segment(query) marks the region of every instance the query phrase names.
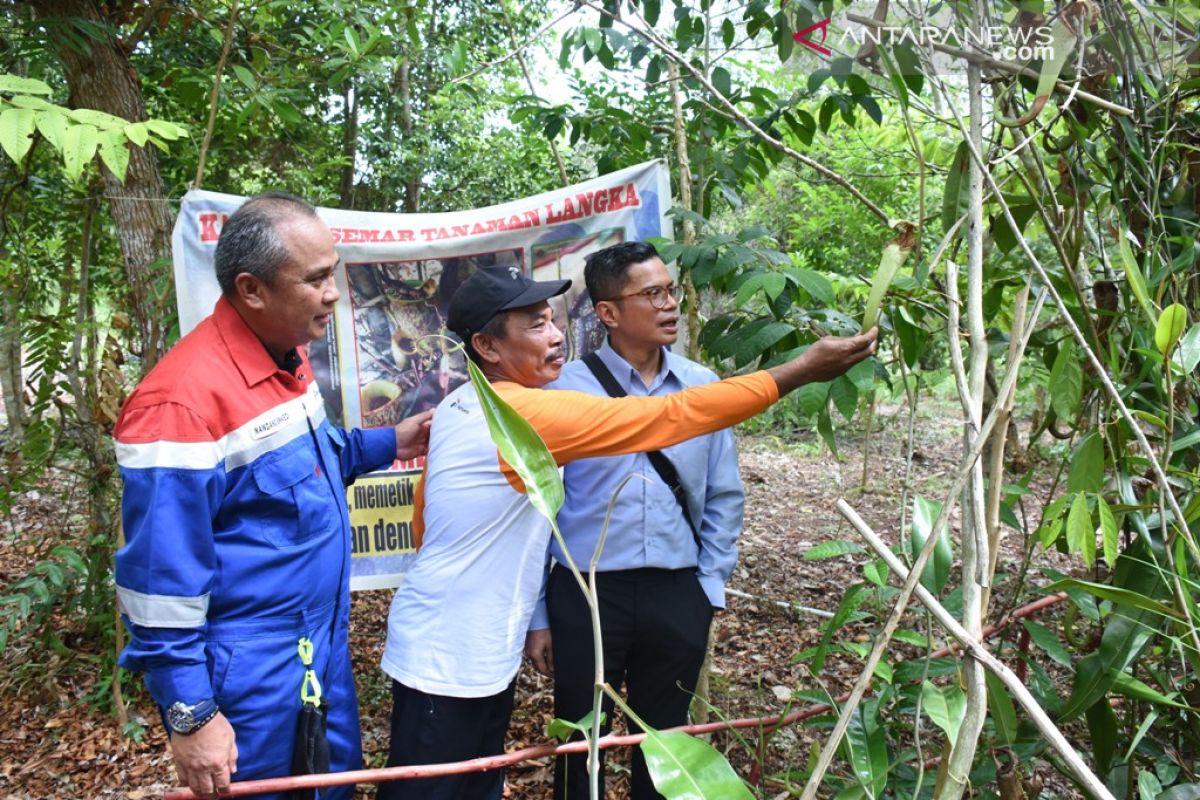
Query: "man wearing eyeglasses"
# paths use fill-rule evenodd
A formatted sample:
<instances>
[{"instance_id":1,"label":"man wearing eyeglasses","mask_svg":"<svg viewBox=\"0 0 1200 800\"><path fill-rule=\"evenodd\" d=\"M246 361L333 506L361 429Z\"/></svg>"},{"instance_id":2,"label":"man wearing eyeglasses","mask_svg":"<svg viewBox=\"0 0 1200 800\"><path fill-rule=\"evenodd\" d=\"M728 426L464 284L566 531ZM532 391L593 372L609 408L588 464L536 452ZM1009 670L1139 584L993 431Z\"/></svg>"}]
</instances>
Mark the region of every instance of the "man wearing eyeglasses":
<instances>
[{"instance_id":1,"label":"man wearing eyeglasses","mask_svg":"<svg viewBox=\"0 0 1200 800\"><path fill-rule=\"evenodd\" d=\"M565 466L566 501L557 519L574 562L589 564L613 496L619 490L596 571L607 681L616 688L624 686L632 709L657 729L687 724L689 704L704 658L713 610L724 607L724 587L737 557L736 540L742 526L744 496L731 429L724 429L654 452L579 460ZM718 379L711 370L669 351L678 337L680 291L652 244L626 241L591 254L585 264L585 280L597 314L607 330L607 340L595 354L568 364L550 388L576 390L595 395L663 396ZM579 720L591 709L594 668L590 612L556 541L550 544L555 563L547 583L545 608L538 608L529 642L535 666L553 667L556 717ZM555 799L588 796L586 754L558 757L555 767ZM640 751L634 749L632 800L658 798ZM606 699L606 715L611 721L612 703ZM640 476L620 487L628 475Z\"/></svg>"},{"instance_id":2,"label":"man wearing eyeglasses","mask_svg":"<svg viewBox=\"0 0 1200 800\"><path fill-rule=\"evenodd\" d=\"M498 454L472 383L466 383L445 398L435 411L425 472L414 500L414 530L423 536L421 547L391 605L382 666L394 682L388 766L443 763L491 755L503 750L523 648L530 652L538 669L549 670L545 649L532 646L550 637L532 623L543 584L550 526L526 495L526 486ZM554 322L549 300L568 290L570 281L534 282L515 269L479 269L459 287L450 303L447 323L500 396L530 423L558 464L671 446L743 421L805 383L831 380L876 351L876 332L847 338L827 337L815 343L801 357L771 369L690 388L666 396L611 398L541 388L558 378L565 360L564 337ZM494 771L387 782L379 787L379 800L500 800L503 775ZM674 299L650 290L646 297L624 301L676 306ZM662 317L663 337L671 332Z\"/></svg>"}]
</instances>

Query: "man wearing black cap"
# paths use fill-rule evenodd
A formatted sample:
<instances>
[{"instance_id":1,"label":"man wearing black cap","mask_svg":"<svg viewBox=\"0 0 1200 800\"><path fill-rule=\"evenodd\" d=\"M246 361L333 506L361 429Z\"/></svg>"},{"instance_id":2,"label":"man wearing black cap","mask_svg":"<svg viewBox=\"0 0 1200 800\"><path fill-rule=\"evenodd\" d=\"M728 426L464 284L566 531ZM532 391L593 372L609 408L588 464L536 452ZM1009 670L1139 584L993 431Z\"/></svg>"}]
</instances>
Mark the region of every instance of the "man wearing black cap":
<instances>
[{"instance_id":1,"label":"man wearing black cap","mask_svg":"<svg viewBox=\"0 0 1200 800\"><path fill-rule=\"evenodd\" d=\"M522 483L499 458L470 382L446 396L435 412L425 473L415 498L413 526L423 543L392 603L382 668L394 681L389 766L457 761L501 753L512 707L514 685L526 636L544 579L550 525L528 501ZM555 325L548 299L567 291L570 281L534 282L514 268L477 270L458 290L450 303L447 326L463 340L469 353L501 396L532 424L560 465L581 458L654 450L730 426L766 409L781 396L806 383L832 379L874 352L876 332L849 338L828 337L814 344L801 357L776 368L692 388L668 396L612 398L540 389L558 376L565 359L563 335ZM502 772L496 771L392 782L380 785L380 799L489 800L502 796ZM549 670L542 651L536 666Z\"/></svg>"}]
</instances>

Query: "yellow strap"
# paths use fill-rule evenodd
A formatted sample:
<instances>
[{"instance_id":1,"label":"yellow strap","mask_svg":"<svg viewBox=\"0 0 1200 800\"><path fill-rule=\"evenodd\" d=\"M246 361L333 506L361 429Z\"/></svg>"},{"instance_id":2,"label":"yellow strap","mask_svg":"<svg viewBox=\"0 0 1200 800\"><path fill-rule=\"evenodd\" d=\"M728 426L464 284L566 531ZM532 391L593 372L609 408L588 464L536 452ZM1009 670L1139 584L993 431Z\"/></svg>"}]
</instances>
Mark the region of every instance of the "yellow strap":
<instances>
[{"instance_id":1,"label":"yellow strap","mask_svg":"<svg viewBox=\"0 0 1200 800\"><path fill-rule=\"evenodd\" d=\"M320 705L322 690L318 679L313 669L306 669L300 692L302 703ZM298 655L305 667L311 667L312 663L313 647L312 642L306 637L300 637L298 644Z\"/></svg>"}]
</instances>

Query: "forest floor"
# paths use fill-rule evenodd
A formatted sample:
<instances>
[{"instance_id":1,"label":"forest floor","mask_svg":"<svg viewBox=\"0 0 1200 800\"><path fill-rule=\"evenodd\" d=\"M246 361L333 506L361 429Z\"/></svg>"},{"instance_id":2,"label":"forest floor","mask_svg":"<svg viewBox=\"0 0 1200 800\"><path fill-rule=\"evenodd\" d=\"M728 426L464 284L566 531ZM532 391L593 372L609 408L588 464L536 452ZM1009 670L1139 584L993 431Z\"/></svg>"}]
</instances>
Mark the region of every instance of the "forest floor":
<instances>
[{"instance_id":1,"label":"forest floor","mask_svg":"<svg viewBox=\"0 0 1200 800\"><path fill-rule=\"evenodd\" d=\"M791 699L794 690L822 688L835 696L849 689L860 670L860 658L848 652L831 652L817 677L793 657L820 642L823 619L796 606L833 612L849 585L862 581L862 567L874 559L862 553L821 561L806 561L804 553L818 543L838 539L857 541L857 534L834 510L834 500L843 495L887 541L898 542L907 414L903 407L879 407L863 486L863 439L841 439L838 459L811 433L739 434L740 459L747 495L745 527L727 608L715 618L715 645L711 681L711 702L728 718L772 716L803 704ZM109 697L110 676L94 673L95 647L78 634L79 620L57 619L62 652L13 643L3 654L0 694L5 718L0 727L0 798L158 798L175 783L160 725L144 691L129 692L130 718L144 726L138 742L123 736L113 716L96 711L88 698ZM359 682L366 766L384 766L390 698L387 681L379 669L390 592L358 592L353 601L351 642ZM724 733L712 737L742 775L762 774L761 797L789 797L786 771L803 769L811 743L825 737L827 725L783 729L768 741L761 770L754 770L753 731L744 742ZM32 555L72 511L66 498L33 492L21 497L0 540L0 585L9 585L27 571ZM939 501L953 478L960 449L959 432L947 408L924 406L916 419L911 482L915 492ZM1049 582L1043 567L1071 572L1071 564L1057 553L1038 550L1019 596L1014 596L1015 568L1023 562L1024 538L1010 529L1002 544L999 569L1011 576L997 583L992 617L1043 595L1035 587ZM516 710L509 733L508 749L546 742L544 727L553 715L549 681L525 667L518 681ZM552 761L544 758L509 769L505 797L538 799L550 797ZM625 797L628 751L610 756L609 798ZM869 644L876 619L846 625L838 638ZM1050 780L1042 798L1075 797L1059 780ZM892 657L920 655L915 647L895 644ZM992 639L1015 641L1017 626ZM357 797L374 797L373 788L362 787ZM1039 772L1051 779L1053 769L1041 763ZM1038 505L1032 497L1026 505L1035 516ZM958 530L957 510L950 524Z\"/></svg>"}]
</instances>

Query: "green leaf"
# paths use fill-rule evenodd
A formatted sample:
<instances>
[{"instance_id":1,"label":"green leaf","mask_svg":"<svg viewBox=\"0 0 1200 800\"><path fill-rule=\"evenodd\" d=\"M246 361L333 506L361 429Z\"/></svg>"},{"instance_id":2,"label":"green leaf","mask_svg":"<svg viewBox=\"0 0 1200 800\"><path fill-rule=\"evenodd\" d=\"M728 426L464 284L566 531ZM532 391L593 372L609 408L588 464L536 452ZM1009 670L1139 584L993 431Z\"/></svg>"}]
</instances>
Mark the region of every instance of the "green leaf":
<instances>
[{"instance_id":1,"label":"green leaf","mask_svg":"<svg viewBox=\"0 0 1200 800\"><path fill-rule=\"evenodd\" d=\"M949 742L953 744L956 740L965 712L965 697L961 688L955 684L939 688L927 679L922 686L922 709L929 717L946 735Z\"/></svg>"},{"instance_id":2,"label":"green leaf","mask_svg":"<svg viewBox=\"0 0 1200 800\"><path fill-rule=\"evenodd\" d=\"M33 143L32 136L35 130L37 112L31 109L23 108L9 108L0 113L0 145L15 163L21 164Z\"/></svg>"},{"instance_id":3,"label":"green leaf","mask_svg":"<svg viewBox=\"0 0 1200 800\"><path fill-rule=\"evenodd\" d=\"M1104 476L1104 450L1103 441L1098 433L1093 431L1084 436L1076 447L1072 455L1067 482L1067 492L1098 492L1103 488Z\"/></svg>"},{"instance_id":4,"label":"green leaf","mask_svg":"<svg viewBox=\"0 0 1200 800\"><path fill-rule=\"evenodd\" d=\"M77 123L94 126L99 129L123 128L127 124L127 120L98 110L87 108L76 108L67 112L69 117Z\"/></svg>"},{"instance_id":5,"label":"green leaf","mask_svg":"<svg viewBox=\"0 0 1200 800\"><path fill-rule=\"evenodd\" d=\"M1200 783L1191 783L1184 785L1176 785L1168 789L1158 796L1157 800L1200 800Z\"/></svg>"},{"instance_id":6,"label":"green leaf","mask_svg":"<svg viewBox=\"0 0 1200 800\"><path fill-rule=\"evenodd\" d=\"M805 384L793 394L793 402L799 407L801 414L807 417L817 414L826 407L829 384L825 383Z\"/></svg>"},{"instance_id":7,"label":"green leaf","mask_svg":"<svg viewBox=\"0 0 1200 800\"><path fill-rule=\"evenodd\" d=\"M1179 702L1126 673L1121 673L1116 676L1113 686L1114 691L1128 697L1154 704L1168 706L1196 713L1197 710L1183 703Z\"/></svg>"},{"instance_id":8,"label":"green leaf","mask_svg":"<svg viewBox=\"0 0 1200 800\"><path fill-rule=\"evenodd\" d=\"M1107 773L1111 768L1113 759L1116 749L1118 730L1117 720L1110 704L1105 699L1095 703L1087 710L1086 715L1093 753L1101 774Z\"/></svg>"},{"instance_id":9,"label":"green leaf","mask_svg":"<svg viewBox=\"0 0 1200 800\"><path fill-rule=\"evenodd\" d=\"M66 114L60 110L39 112L36 118L36 127L40 134L57 150L62 151L63 141L68 125Z\"/></svg>"},{"instance_id":10,"label":"green leaf","mask_svg":"<svg viewBox=\"0 0 1200 800\"><path fill-rule=\"evenodd\" d=\"M1028 620L1023 620L1022 625L1029 634L1031 641L1044 651L1050 658L1061 666L1070 667L1072 663L1071 656L1054 632L1041 624Z\"/></svg>"},{"instance_id":11,"label":"green leaf","mask_svg":"<svg viewBox=\"0 0 1200 800\"><path fill-rule=\"evenodd\" d=\"M11 94L50 95L53 91L47 84L39 80L14 75L6 73L0 73L0 93Z\"/></svg>"},{"instance_id":12,"label":"green leaf","mask_svg":"<svg viewBox=\"0 0 1200 800\"><path fill-rule=\"evenodd\" d=\"M1154 307L1149 298L1144 277L1133 253L1130 241L1132 235L1128 228L1123 228L1118 237L1118 248L1121 258L1121 262L1126 275L1126 279L1138 302L1146 314L1151 324L1156 324L1157 316Z\"/></svg>"},{"instance_id":13,"label":"green leaf","mask_svg":"<svg viewBox=\"0 0 1200 800\"><path fill-rule=\"evenodd\" d=\"M920 581L923 586L934 595L940 594L949 579L953 556L948 532L944 526L937 534L938 540L921 576ZM928 500L918 494L913 501L910 546L911 557L915 560L931 534L933 524L941 510L942 506L940 502Z\"/></svg>"},{"instance_id":14,"label":"green leaf","mask_svg":"<svg viewBox=\"0 0 1200 800\"><path fill-rule=\"evenodd\" d=\"M1110 508L1102 495L1097 494L1097 508L1101 531L1104 557L1107 564L1114 565L1119 554L1119 531L1114 517Z\"/></svg>"},{"instance_id":15,"label":"green leaf","mask_svg":"<svg viewBox=\"0 0 1200 800\"><path fill-rule=\"evenodd\" d=\"M948 232L967 211L968 193L968 175L970 167L970 152L966 142L960 142L946 178L942 206L942 217L943 231Z\"/></svg>"},{"instance_id":16,"label":"green leaf","mask_svg":"<svg viewBox=\"0 0 1200 800\"><path fill-rule=\"evenodd\" d=\"M760 272L752 275L739 287L735 300L735 305L740 308L757 292L761 290L768 300L773 300L777 298L786 286L787 282L786 276L780 273L770 272Z\"/></svg>"},{"instance_id":17,"label":"green leaf","mask_svg":"<svg viewBox=\"0 0 1200 800\"><path fill-rule=\"evenodd\" d=\"M79 181L84 168L92 159L95 154L98 143L98 132L95 127L85 124L78 124L68 128L63 137L63 157L68 176L74 181Z\"/></svg>"},{"instance_id":18,"label":"green leaf","mask_svg":"<svg viewBox=\"0 0 1200 800\"><path fill-rule=\"evenodd\" d=\"M665 797L682 800L753 800L754 796L720 753L706 742L679 731L661 732L647 727L645 738L640 745L654 786Z\"/></svg>"},{"instance_id":19,"label":"green leaf","mask_svg":"<svg viewBox=\"0 0 1200 800\"><path fill-rule=\"evenodd\" d=\"M1182 335L1188 321L1186 307L1176 303L1164 308L1155 329L1155 343L1160 353L1167 355L1174 347Z\"/></svg>"},{"instance_id":20,"label":"green leaf","mask_svg":"<svg viewBox=\"0 0 1200 800\"><path fill-rule=\"evenodd\" d=\"M1096 548L1095 537L1095 532L1084 492L1077 492L1071 505L1066 524L1067 542L1069 552L1080 555L1086 566L1090 568L1094 564Z\"/></svg>"},{"instance_id":21,"label":"green leaf","mask_svg":"<svg viewBox=\"0 0 1200 800\"><path fill-rule=\"evenodd\" d=\"M124 132L127 138L134 144L139 147L144 146L148 140L149 134L147 127L144 123L132 123L125 126Z\"/></svg>"},{"instance_id":22,"label":"green leaf","mask_svg":"<svg viewBox=\"0 0 1200 800\"><path fill-rule=\"evenodd\" d=\"M1051 405L1059 420L1065 423L1072 423L1077 415L1082 396L1082 386L1083 378L1081 366L1076 355L1074 341L1066 340L1060 348L1051 370L1050 383Z\"/></svg>"},{"instance_id":23,"label":"green leaf","mask_svg":"<svg viewBox=\"0 0 1200 800\"><path fill-rule=\"evenodd\" d=\"M862 330L865 332L877 324L879 308L888 289L916 243L915 228L911 223L902 222L897 225L900 235L888 242L884 247L879 266L872 281L870 293L863 316Z\"/></svg>"},{"instance_id":24,"label":"green leaf","mask_svg":"<svg viewBox=\"0 0 1200 800\"><path fill-rule=\"evenodd\" d=\"M830 305L834 302L835 296L833 288L829 281L823 276L811 270L798 268L790 268L786 271L799 287L809 294L815 303L824 306Z\"/></svg>"},{"instance_id":25,"label":"green leaf","mask_svg":"<svg viewBox=\"0 0 1200 800\"><path fill-rule=\"evenodd\" d=\"M858 407L859 392L854 383L844 375L836 377L830 384L829 395L835 407L847 421L852 419Z\"/></svg>"},{"instance_id":26,"label":"green leaf","mask_svg":"<svg viewBox=\"0 0 1200 800\"><path fill-rule=\"evenodd\" d=\"M888 761L885 735L878 719L879 699L862 702L855 712L847 728L842 748L859 782L870 797L879 798L886 786L888 774Z\"/></svg>"},{"instance_id":27,"label":"green leaf","mask_svg":"<svg viewBox=\"0 0 1200 800\"><path fill-rule=\"evenodd\" d=\"M106 130L100 135L99 148L101 160L117 179L120 183L124 183L130 155L127 145L127 138L122 130Z\"/></svg>"},{"instance_id":28,"label":"green leaf","mask_svg":"<svg viewBox=\"0 0 1200 800\"><path fill-rule=\"evenodd\" d=\"M1200 363L1200 322L1191 327L1181 340L1179 348L1175 356L1175 360L1184 374L1191 374Z\"/></svg>"},{"instance_id":29,"label":"green leaf","mask_svg":"<svg viewBox=\"0 0 1200 800\"><path fill-rule=\"evenodd\" d=\"M824 560L850 554L856 554L864 552L864 547L856 543L842 540L832 540L817 544L807 550L804 554L804 559L808 561Z\"/></svg>"},{"instance_id":30,"label":"green leaf","mask_svg":"<svg viewBox=\"0 0 1200 800\"><path fill-rule=\"evenodd\" d=\"M711 82L718 92L726 97L730 97L732 93L731 77L729 72L722 67L715 67L711 73Z\"/></svg>"},{"instance_id":31,"label":"green leaf","mask_svg":"<svg viewBox=\"0 0 1200 800\"><path fill-rule=\"evenodd\" d=\"M985 673L988 694L988 702L989 714L994 726L997 740L1003 745L1011 745L1017 740L1018 732L1018 722L1015 707L1008 690L997 677L989 671Z\"/></svg>"},{"instance_id":32,"label":"green leaf","mask_svg":"<svg viewBox=\"0 0 1200 800\"><path fill-rule=\"evenodd\" d=\"M888 577L890 570L886 562L882 558L865 565L863 569L864 576L873 584L879 587L886 586Z\"/></svg>"},{"instance_id":33,"label":"green leaf","mask_svg":"<svg viewBox=\"0 0 1200 800\"><path fill-rule=\"evenodd\" d=\"M840 458L837 446L836 437L833 429L832 420L828 407L823 407L817 417L817 430L823 441L825 442L836 459Z\"/></svg>"},{"instance_id":34,"label":"green leaf","mask_svg":"<svg viewBox=\"0 0 1200 800\"><path fill-rule=\"evenodd\" d=\"M150 132L159 137L168 141L172 141L187 136L188 133L186 129L173 123L157 119L148 119L144 123Z\"/></svg>"},{"instance_id":35,"label":"green leaf","mask_svg":"<svg viewBox=\"0 0 1200 800\"><path fill-rule=\"evenodd\" d=\"M564 742L577 732L582 733L586 739L591 733L593 718L593 711L589 710L587 714L576 723L562 718L556 718L547 723L545 730L547 736L558 739ZM601 722L603 723L606 715L601 712Z\"/></svg>"},{"instance_id":36,"label":"green leaf","mask_svg":"<svg viewBox=\"0 0 1200 800\"><path fill-rule=\"evenodd\" d=\"M822 627L822 635L818 645L813 652L810 663L810 668L815 674L819 674L823 669L825 659L828 648L834 637L854 615L871 594L870 590L865 584L857 583L850 586L842 598L833 616Z\"/></svg>"},{"instance_id":37,"label":"green leaf","mask_svg":"<svg viewBox=\"0 0 1200 800\"><path fill-rule=\"evenodd\" d=\"M247 67L240 65L233 65L232 69L239 82L252 91L257 90L257 81L253 73Z\"/></svg>"},{"instance_id":38,"label":"green leaf","mask_svg":"<svg viewBox=\"0 0 1200 800\"><path fill-rule=\"evenodd\" d=\"M1138 592L1114 586L1069 578L1056 581L1045 588L1047 591L1054 592L1070 589L1078 589L1097 597L1117 603L1151 612L1160 616L1182 619L1181 613L1172 607Z\"/></svg>"},{"instance_id":39,"label":"green leaf","mask_svg":"<svg viewBox=\"0 0 1200 800\"><path fill-rule=\"evenodd\" d=\"M1138 774L1138 790L1139 800L1157 800L1160 796L1162 792L1162 787L1160 782L1153 772L1143 769Z\"/></svg>"},{"instance_id":40,"label":"green leaf","mask_svg":"<svg viewBox=\"0 0 1200 800\"><path fill-rule=\"evenodd\" d=\"M1078 661L1072 692L1059 716L1059 722L1065 722L1075 718L1106 694L1120 672L1124 671L1156 633L1163 618L1155 612L1121 604L1116 606L1107 618L1099 649ZM1139 537L1119 558L1113 572L1113 585L1148 598L1163 588L1162 579L1154 565L1148 545L1143 537Z\"/></svg>"},{"instance_id":41,"label":"green leaf","mask_svg":"<svg viewBox=\"0 0 1200 800\"><path fill-rule=\"evenodd\" d=\"M477 393L491 437L502 457L513 469L524 483L528 499L549 521L554 522L564 500L564 491L561 475L552 455L541 438L529 423L498 395L474 362L468 358L467 362L470 379Z\"/></svg>"}]
</instances>

